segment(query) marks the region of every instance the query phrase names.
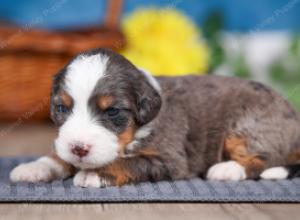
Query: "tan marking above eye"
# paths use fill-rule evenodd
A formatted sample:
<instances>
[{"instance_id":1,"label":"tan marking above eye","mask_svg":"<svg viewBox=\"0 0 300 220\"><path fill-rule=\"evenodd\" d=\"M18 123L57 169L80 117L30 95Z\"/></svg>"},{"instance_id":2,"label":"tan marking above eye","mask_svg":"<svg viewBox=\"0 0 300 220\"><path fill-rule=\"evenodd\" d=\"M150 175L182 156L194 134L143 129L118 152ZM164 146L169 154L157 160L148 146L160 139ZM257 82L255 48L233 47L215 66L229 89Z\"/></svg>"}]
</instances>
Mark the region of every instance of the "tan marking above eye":
<instances>
[{"instance_id":1,"label":"tan marking above eye","mask_svg":"<svg viewBox=\"0 0 300 220\"><path fill-rule=\"evenodd\" d=\"M109 95L103 95L99 97L98 101L98 105L101 110L105 110L110 107L113 103L114 101L114 97Z\"/></svg>"},{"instance_id":2,"label":"tan marking above eye","mask_svg":"<svg viewBox=\"0 0 300 220\"><path fill-rule=\"evenodd\" d=\"M68 107L71 107L72 106L72 102L73 102L71 97L67 92L63 91L60 93L60 97L62 101L62 104Z\"/></svg>"}]
</instances>

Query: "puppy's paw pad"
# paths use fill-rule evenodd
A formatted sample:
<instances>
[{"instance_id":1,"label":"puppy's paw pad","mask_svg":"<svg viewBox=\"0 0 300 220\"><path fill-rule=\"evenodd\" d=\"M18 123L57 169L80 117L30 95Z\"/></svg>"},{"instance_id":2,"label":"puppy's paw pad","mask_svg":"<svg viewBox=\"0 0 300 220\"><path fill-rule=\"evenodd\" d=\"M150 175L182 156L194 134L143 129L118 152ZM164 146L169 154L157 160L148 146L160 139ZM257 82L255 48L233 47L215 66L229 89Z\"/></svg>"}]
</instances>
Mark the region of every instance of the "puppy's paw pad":
<instances>
[{"instance_id":1,"label":"puppy's paw pad","mask_svg":"<svg viewBox=\"0 0 300 220\"><path fill-rule=\"evenodd\" d=\"M82 187L92 187L96 188L105 187L111 185L109 181L105 178L99 176L96 172L91 171L87 171L81 170L83 171L79 171L75 176L73 181L75 186Z\"/></svg>"},{"instance_id":2,"label":"puppy's paw pad","mask_svg":"<svg viewBox=\"0 0 300 220\"><path fill-rule=\"evenodd\" d=\"M47 182L53 180L54 177L52 171L49 167L48 165L38 161L33 161L35 162L25 163L27 164L22 164L13 169L10 174L10 180L13 182Z\"/></svg>"},{"instance_id":3,"label":"puppy's paw pad","mask_svg":"<svg viewBox=\"0 0 300 220\"><path fill-rule=\"evenodd\" d=\"M207 179L212 180L224 180L237 181L246 179L246 175L245 168L241 165L238 163L234 161L226 161L228 162L224 162L218 163L209 168L207 175Z\"/></svg>"}]
</instances>

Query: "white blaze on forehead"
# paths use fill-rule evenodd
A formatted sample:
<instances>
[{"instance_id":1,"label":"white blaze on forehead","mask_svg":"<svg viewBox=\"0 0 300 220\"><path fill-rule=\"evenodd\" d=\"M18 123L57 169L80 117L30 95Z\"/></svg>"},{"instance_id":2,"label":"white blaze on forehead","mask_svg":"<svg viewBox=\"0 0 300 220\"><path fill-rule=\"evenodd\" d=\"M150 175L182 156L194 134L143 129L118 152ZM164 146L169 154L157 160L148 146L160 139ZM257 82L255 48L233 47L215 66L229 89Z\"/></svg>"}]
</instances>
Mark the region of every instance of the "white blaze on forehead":
<instances>
[{"instance_id":1,"label":"white blaze on forehead","mask_svg":"<svg viewBox=\"0 0 300 220\"><path fill-rule=\"evenodd\" d=\"M105 72L108 59L108 57L100 54L89 56L83 56L85 55L80 56L71 63L67 70L66 78L65 79L65 83L66 89L74 101L75 106L87 106L88 101L96 85L100 78L104 77Z\"/></svg>"},{"instance_id":2,"label":"white blaze on forehead","mask_svg":"<svg viewBox=\"0 0 300 220\"><path fill-rule=\"evenodd\" d=\"M58 137L55 142L56 152L62 159L71 163L76 166L83 168L96 168L114 160L118 154L118 141L117 136L94 119L88 102L99 80L105 76L108 57L98 54L97 55L87 56L81 56L76 59L69 65L65 78L65 89L73 99L74 105L70 114L64 124L60 128ZM80 142L92 146L88 155L83 158L80 162L77 157L72 154L69 147L75 142Z\"/></svg>"}]
</instances>

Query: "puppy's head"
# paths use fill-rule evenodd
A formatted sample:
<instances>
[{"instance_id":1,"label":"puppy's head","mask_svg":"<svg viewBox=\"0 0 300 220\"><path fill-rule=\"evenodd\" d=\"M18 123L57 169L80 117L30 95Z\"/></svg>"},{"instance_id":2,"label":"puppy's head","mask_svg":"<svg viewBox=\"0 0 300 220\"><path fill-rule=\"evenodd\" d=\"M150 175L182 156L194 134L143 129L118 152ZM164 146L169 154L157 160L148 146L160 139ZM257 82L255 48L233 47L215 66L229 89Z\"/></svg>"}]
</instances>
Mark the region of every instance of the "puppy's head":
<instances>
[{"instance_id":1,"label":"puppy's head","mask_svg":"<svg viewBox=\"0 0 300 220\"><path fill-rule=\"evenodd\" d=\"M98 49L83 53L78 55L54 77L51 99L51 119L60 127L58 136L55 142L55 148L58 155L64 160L80 168L94 168L102 166L116 159L119 155L134 138L135 134L139 128L153 120L160 110L161 102L158 84L153 77L143 71L138 69L123 57L109 50L103 49Z\"/></svg>"}]
</instances>

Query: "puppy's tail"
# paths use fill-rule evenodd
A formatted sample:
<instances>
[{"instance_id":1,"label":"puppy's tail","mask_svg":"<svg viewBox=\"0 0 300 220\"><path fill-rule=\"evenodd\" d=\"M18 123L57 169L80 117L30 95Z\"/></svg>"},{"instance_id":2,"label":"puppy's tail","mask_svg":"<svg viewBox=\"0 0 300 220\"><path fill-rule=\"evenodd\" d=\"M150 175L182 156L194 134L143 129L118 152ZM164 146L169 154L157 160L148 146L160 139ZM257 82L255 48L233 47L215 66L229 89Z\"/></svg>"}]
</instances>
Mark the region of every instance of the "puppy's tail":
<instances>
[{"instance_id":1,"label":"puppy's tail","mask_svg":"<svg viewBox=\"0 0 300 220\"><path fill-rule=\"evenodd\" d=\"M264 179L276 180L279 179L284 179L296 177L300 177L300 163L296 163L298 164L286 165L287 166L274 167L264 170L260 175L261 178Z\"/></svg>"}]
</instances>

